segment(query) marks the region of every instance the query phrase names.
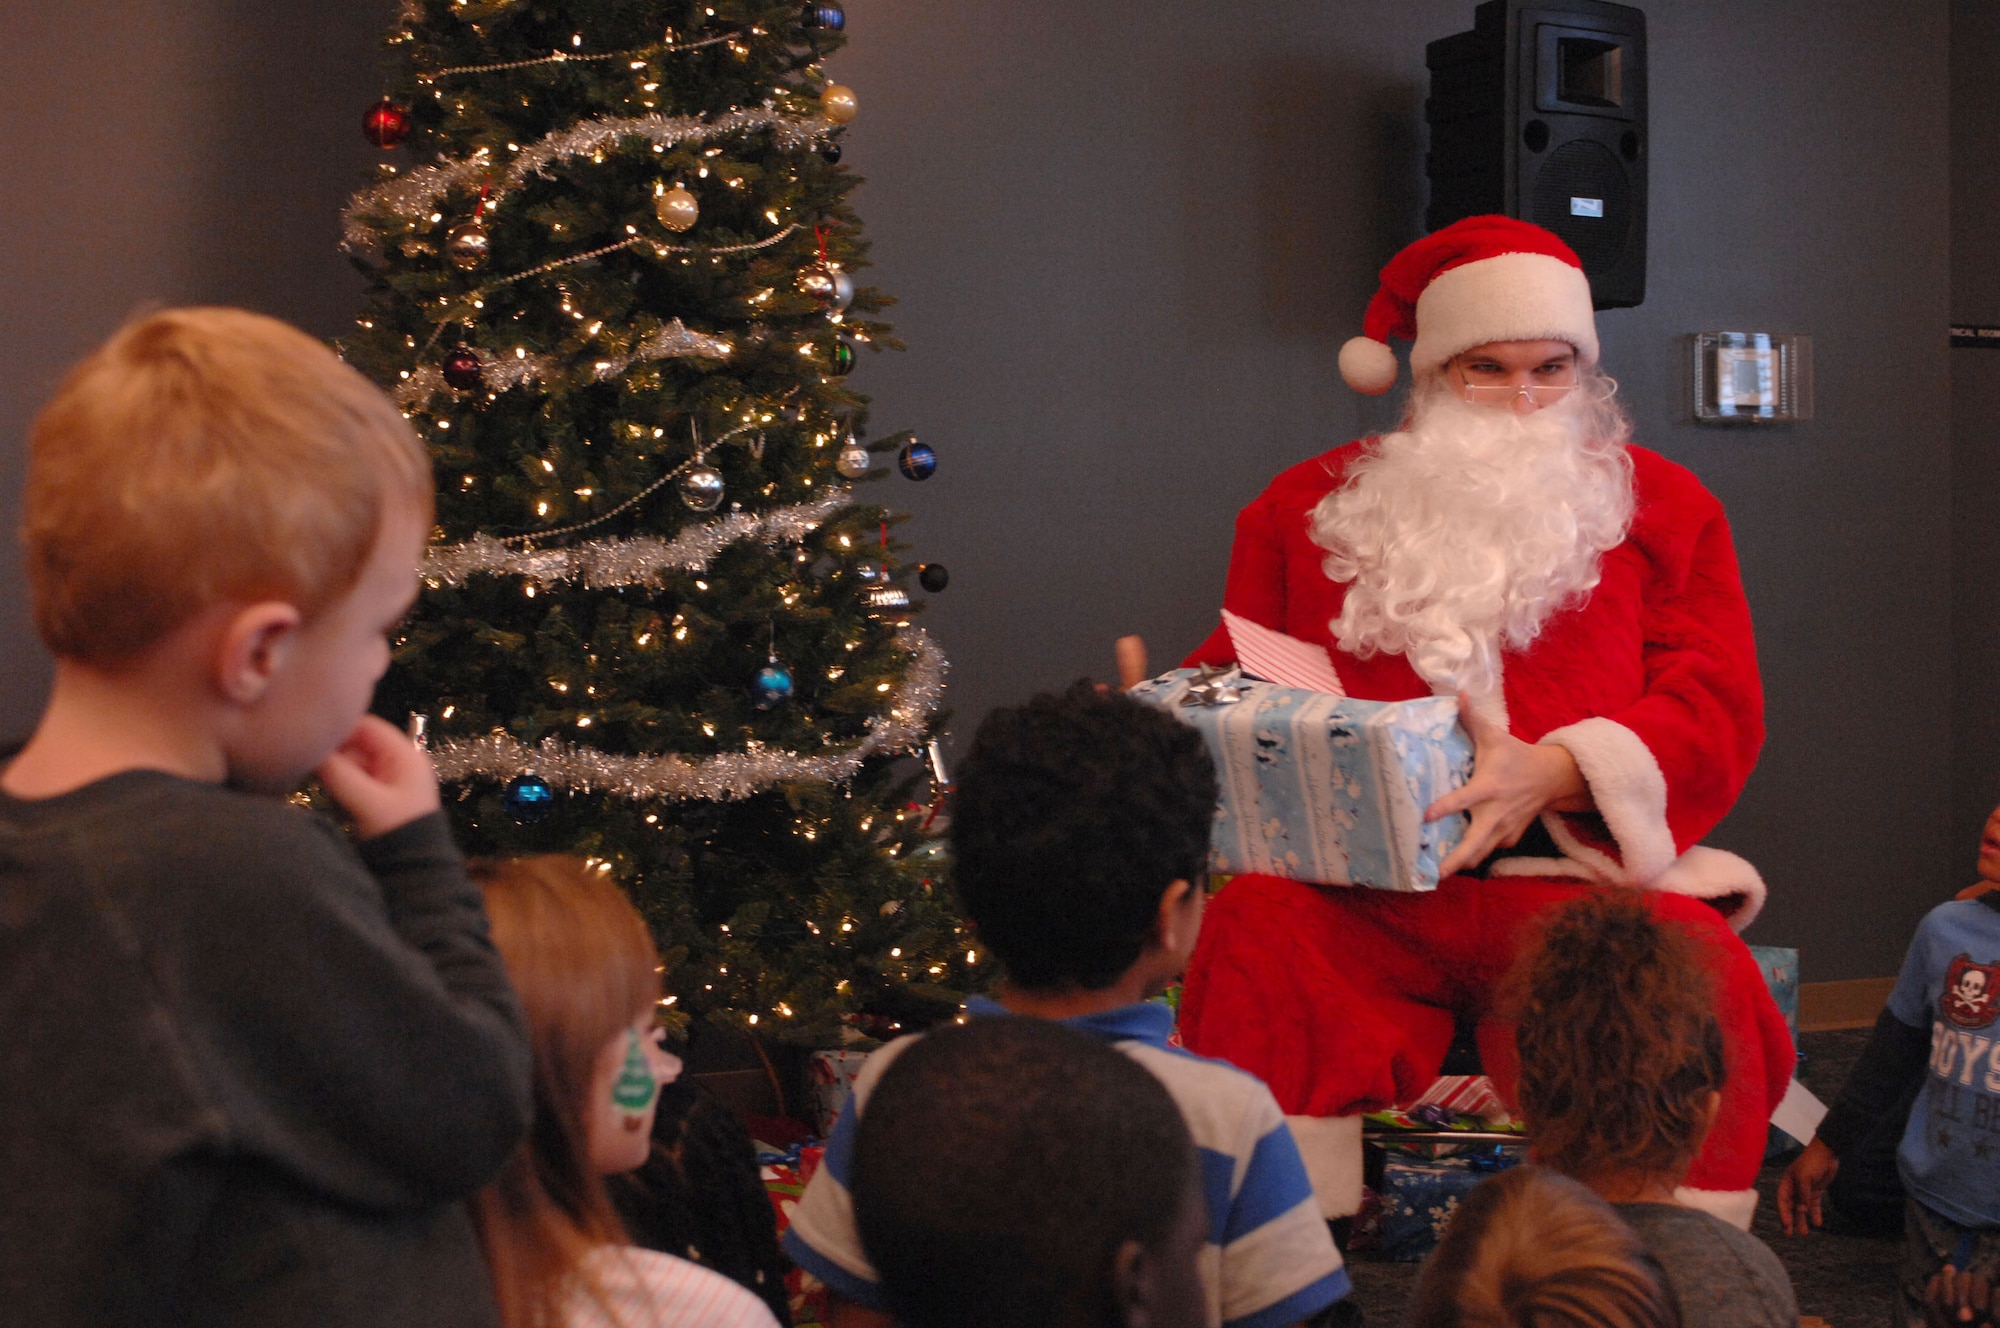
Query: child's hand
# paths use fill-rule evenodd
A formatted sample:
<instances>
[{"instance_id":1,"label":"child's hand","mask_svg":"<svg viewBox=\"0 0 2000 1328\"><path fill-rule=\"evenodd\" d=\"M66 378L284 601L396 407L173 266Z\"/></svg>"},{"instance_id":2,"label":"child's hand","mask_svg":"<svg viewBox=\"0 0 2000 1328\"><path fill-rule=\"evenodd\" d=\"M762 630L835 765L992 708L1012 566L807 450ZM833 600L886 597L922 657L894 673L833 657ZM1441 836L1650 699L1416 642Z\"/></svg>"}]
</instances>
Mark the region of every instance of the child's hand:
<instances>
[{"instance_id":1,"label":"child's hand","mask_svg":"<svg viewBox=\"0 0 2000 1328\"><path fill-rule=\"evenodd\" d=\"M441 807L435 773L429 758L408 736L378 716L366 715L349 736L315 771L327 793L345 810L363 839L385 834Z\"/></svg>"},{"instance_id":2,"label":"child's hand","mask_svg":"<svg viewBox=\"0 0 2000 1328\"><path fill-rule=\"evenodd\" d=\"M1927 1288L1925 1318L1926 1328L1992 1328L1992 1285L1987 1277L1956 1269L1948 1265L1933 1277Z\"/></svg>"},{"instance_id":3,"label":"child's hand","mask_svg":"<svg viewBox=\"0 0 2000 1328\"><path fill-rule=\"evenodd\" d=\"M1780 1182L1777 1198L1778 1215L1783 1229L1788 1235L1803 1235L1823 1223L1822 1199L1838 1172L1839 1160L1827 1145L1815 1137L1789 1167Z\"/></svg>"}]
</instances>

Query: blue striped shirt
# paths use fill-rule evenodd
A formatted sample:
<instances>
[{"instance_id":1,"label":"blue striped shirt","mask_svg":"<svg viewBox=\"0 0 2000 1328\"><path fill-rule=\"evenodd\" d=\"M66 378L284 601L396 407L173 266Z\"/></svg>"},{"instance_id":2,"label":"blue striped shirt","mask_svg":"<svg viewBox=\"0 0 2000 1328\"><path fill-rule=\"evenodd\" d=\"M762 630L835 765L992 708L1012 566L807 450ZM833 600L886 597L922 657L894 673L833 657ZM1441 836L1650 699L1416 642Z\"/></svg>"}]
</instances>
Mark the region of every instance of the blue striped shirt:
<instances>
[{"instance_id":1,"label":"blue striped shirt","mask_svg":"<svg viewBox=\"0 0 2000 1328\"><path fill-rule=\"evenodd\" d=\"M1209 1228L1202 1267L1210 1328L1277 1328L1303 1320L1347 1294L1350 1281L1318 1208L1295 1143L1267 1086L1248 1073L1167 1045L1174 1018L1167 1006L1149 1002L1064 1020L1068 1025L1111 1043L1158 1078L1177 1102L1198 1150ZM795 1209L783 1244L795 1263L847 1298L869 1308L884 1309L873 1268L860 1242L848 1189L858 1115L887 1064L915 1039L902 1038L870 1056L830 1137L825 1159ZM976 997L967 1008L977 1017L1007 1014L998 1003Z\"/></svg>"}]
</instances>

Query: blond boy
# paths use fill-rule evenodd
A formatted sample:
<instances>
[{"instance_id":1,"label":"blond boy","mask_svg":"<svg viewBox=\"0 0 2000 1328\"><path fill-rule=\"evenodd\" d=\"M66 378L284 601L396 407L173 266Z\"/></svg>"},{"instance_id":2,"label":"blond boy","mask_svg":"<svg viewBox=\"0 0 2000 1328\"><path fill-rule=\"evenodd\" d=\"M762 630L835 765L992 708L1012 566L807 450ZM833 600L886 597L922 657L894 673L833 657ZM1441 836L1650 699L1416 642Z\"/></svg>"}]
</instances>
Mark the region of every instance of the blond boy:
<instances>
[{"instance_id":1,"label":"blond boy","mask_svg":"<svg viewBox=\"0 0 2000 1328\"><path fill-rule=\"evenodd\" d=\"M71 373L33 427L22 532L37 629L57 660L49 705L29 743L0 771L0 1319L20 1323L487 1324L496 1316L461 1198L483 1184L522 1134L530 1112L528 1056L517 1006L442 814L429 760L366 706L389 658L388 637L410 604L431 513L430 469L419 444L391 403L320 343L274 320L230 309L179 309L135 320ZM280 797L312 773L350 817L354 842Z\"/></svg>"}]
</instances>

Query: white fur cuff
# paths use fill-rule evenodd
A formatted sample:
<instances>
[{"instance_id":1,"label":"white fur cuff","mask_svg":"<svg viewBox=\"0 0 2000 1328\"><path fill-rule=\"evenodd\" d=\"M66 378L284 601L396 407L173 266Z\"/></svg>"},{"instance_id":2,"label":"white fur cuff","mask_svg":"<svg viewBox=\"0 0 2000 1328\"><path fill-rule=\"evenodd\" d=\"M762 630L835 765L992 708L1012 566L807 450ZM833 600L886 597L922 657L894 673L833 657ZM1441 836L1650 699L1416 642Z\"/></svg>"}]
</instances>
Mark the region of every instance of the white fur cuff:
<instances>
[{"instance_id":1,"label":"white fur cuff","mask_svg":"<svg viewBox=\"0 0 2000 1328\"><path fill-rule=\"evenodd\" d=\"M1692 1189L1684 1186L1676 1188L1675 1197L1681 1204L1704 1211L1746 1232L1750 1229L1759 1198L1757 1190L1723 1191Z\"/></svg>"},{"instance_id":2,"label":"white fur cuff","mask_svg":"<svg viewBox=\"0 0 2000 1328\"><path fill-rule=\"evenodd\" d=\"M1360 1210L1363 1182L1362 1118L1358 1116L1324 1117L1286 1116L1286 1122L1297 1145L1321 1213L1330 1220L1354 1215Z\"/></svg>"},{"instance_id":3,"label":"white fur cuff","mask_svg":"<svg viewBox=\"0 0 2000 1328\"><path fill-rule=\"evenodd\" d=\"M1672 834L1665 819L1667 791L1664 776L1650 750L1633 730L1606 718L1592 718L1549 732L1540 743L1562 746L1571 754L1618 849L1617 858L1580 841L1559 813L1544 814L1544 822L1564 854L1597 871L1607 883L1647 886L1674 864L1677 855Z\"/></svg>"}]
</instances>

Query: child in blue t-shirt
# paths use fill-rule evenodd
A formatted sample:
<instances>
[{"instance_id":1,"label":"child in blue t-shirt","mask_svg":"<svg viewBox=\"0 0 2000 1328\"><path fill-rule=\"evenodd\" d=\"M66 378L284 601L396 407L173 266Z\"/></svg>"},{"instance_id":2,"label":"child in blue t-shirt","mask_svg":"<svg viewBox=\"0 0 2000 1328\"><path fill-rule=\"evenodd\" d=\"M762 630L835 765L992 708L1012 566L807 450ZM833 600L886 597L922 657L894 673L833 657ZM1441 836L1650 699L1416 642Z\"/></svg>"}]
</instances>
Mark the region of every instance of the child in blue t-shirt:
<instances>
[{"instance_id":1,"label":"child in blue t-shirt","mask_svg":"<svg viewBox=\"0 0 2000 1328\"><path fill-rule=\"evenodd\" d=\"M998 1001L975 999L968 1008L969 1019L1032 1016L1057 1020L1116 1048L1158 1078L1178 1105L1199 1154L1208 1224L1201 1260L1209 1328L1283 1328L1316 1315L1348 1293L1349 1282L1282 1114L1263 1082L1222 1062L1201 1059L1171 1045L1172 1010L1152 1000L1181 974L1193 949L1203 910L1209 830L1216 796L1215 771L1198 734L1165 714L1080 683L1064 695L1045 695L986 717L960 770L953 805L954 884L981 941L1007 970ZM850 1197L858 1123L885 1071L915 1040L905 1037L872 1055L831 1135L825 1158L796 1208L784 1241L787 1254L835 1292L834 1328L888 1324L886 1305Z\"/></svg>"},{"instance_id":2,"label":"child in blue t-shirt","mask_svg":"<svg viewBox=\"0 0 2000 1328\"><path fill-rule=\"evenodd\" d=\"M1777 1203L1786 1232L1801 1235L1822 1221L1822 1198L1838 1172L1841 1158L1921 1080L1898 1153L1898 1167L1909 1198L1901 1286L1910 1317L1922 1322L1927 1301L1947 1266L1978 1282L2000 1281L2000 1021L2000 892L1942 904L1927 914L1909 948L1899 978L1863 1052L1816 1136L1782 1179Z\"/></svg>"}]
</instances>

